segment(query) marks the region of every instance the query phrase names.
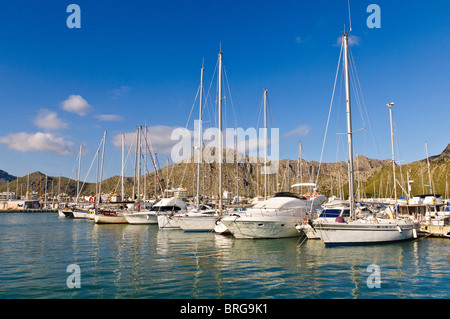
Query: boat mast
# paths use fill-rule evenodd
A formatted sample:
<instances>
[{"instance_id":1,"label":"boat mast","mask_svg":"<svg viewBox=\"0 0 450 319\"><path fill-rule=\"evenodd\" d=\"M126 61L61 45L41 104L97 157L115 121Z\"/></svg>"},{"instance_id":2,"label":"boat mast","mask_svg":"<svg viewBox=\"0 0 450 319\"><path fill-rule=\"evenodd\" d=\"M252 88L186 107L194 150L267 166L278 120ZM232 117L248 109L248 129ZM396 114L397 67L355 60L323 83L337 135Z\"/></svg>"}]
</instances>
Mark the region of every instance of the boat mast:
<instances>
[{"instance_id":1,"label":"boat mast","mask_svg":"<svg viewBox=\"0 0 450 319\"><path fill-rule=\"evenodd\" d=\"M102 156L101 163L100 176L99 193L98 204L100 204L101 192L101 188L103 173L104 157L105 149L106 139L106 135L107 131L106 130L104 131L103 144Z\"/></svg>"},{"instance_id":2,"label":"boat mast","mask_svg":"<svg viewBox=\"0 0 450 319\"><path fill-rule=\"evenodd\" d=\"M264 89L264 199L267 199L267 91L268 90Z\"/></svg>"},{"instance_id":3,"label":"boat mast","mask_svg":"<svg viewBox=\"0 0 450 319\"><path fill-rule=\"evenodd\" d=\"M140 187L141 177L141 134L142 126L139 126L138 129L137 143L138 147L138 160L137 185L137 197L138 207L138 211L140 211L141 201L141 191Z\"/></svg>"},{"instance_id":4,"label":"boat mast","mask_svg":"<svg viewBox=\"0 0 450 319\"><path fill-rule=\"evenodd\" d=\"M200 199L200 177L201 173L202 153L202 122L203 100L203 81L204 67L202 62L201 74L200 85L200 96L199 117L199 134L198 147L198 151L197 176L197 196L196 200L197 204L197 207L199 207Z\"/></svg>"},{"instance_id":5,"label":"boat mast","mask_svg":"<svg viewBox=\"0 0 450 319\"><path fill-rule=\"evenodd\" d=\"M300 179L299 183L303 184L302 177L302 145L300 140L299 142L299 175ZM300 186L300 194L303 194L302 190L302 186Z\"/></svg>"},{"instance_id":6,"label":"boat mast","mask_svg":"<svg viewBox=\"0 0 450 319\"><path fill-rule=\"evenodd\" d=\"M81 160L82 148L82 144L80 144L79 156L78 161L77 179L77 190L76 205L78 205L79 195L79 182L80 176Z\"/></svg>"},{"instance_id":7,"label":"boat mast","mask_svg":"<svg viewBox=\"0 0 450 319\"><path fill-rule=\"evenodd\" d=\"M395 202L395 206L397 206L397 197L396 186L395 163L394 144L393 122L393 117L392 106L394 105L394 101L386 105L389 108L390 112L390 117L391 135L392 155L393 176L394 184L394 192Z\"/></svg>"},{"instance_id":8,"label":"boat mast","mask_svg":"<svg viewBox=\"0 0 450 319\"><path fill-rule=\"evenodd\" d=\"M124 152L125 138L125 134L122 134L122 160L121 177L121 200L124 201L124 166Z\"/></svg>"},{"instance_id":9,"label":"boat mast","mask_svg":"<svg viewBox=\"0 0 450 319\"><path fill-rule=\"evenodd\" d=\"M223 212L222 207L222 168L223 154L222 147L223 149L222 141L223 143L222 132L222 51L220 51L218 56L219 60L218 85L219 83L218 94L218 109L219 115L218 113L219 129L219 215L222 215Z\"/></svg>"},{"instance_id":10,"label":"boat mast","mask_svg":"<svg viewBox=\"0 0 450 319\"><path fill-rule=\"evenodd\" d=\"M430 193L434 195L432 188L432 183L431 176L430 165L428 151L427 142L425 142L426 151L427 157L427 163L428 169L429 181Z\"/></svg>"},{"instance_id":11,"label":"boat mast","mask_svg":"<svg viewBox=\"0 0 450 319\"><path fill-rule=\"evenodd\" d=\"M348 147L349 153L348 173L349 179L349 195L350 211L351 219L355 220L355 205L354 182L353 152L352 133L351 108L350 93L350 85L349 64L348 41L348 33L344 33L342 37L344 46L344 52L345 78L346 102L347 124Z\"/></svg>"}]
</instances>

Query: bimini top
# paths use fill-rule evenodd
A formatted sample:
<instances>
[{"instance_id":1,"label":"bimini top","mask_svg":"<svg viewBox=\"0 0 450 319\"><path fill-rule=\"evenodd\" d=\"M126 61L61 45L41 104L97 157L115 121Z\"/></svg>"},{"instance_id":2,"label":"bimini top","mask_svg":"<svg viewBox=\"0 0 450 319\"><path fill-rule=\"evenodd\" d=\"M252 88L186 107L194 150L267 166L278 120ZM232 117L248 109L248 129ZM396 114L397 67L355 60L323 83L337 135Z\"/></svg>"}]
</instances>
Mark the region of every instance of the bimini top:
<instances>
[{"instance_id":1,"label":"bimini top","mask_svg":"<svg viewBox=\"0 0 450 319\"><path fill-rule=\"evenodd\" d=\"M307 199L303 196L299 195L289 192L279 192L274 195L274 197L288 197L302 199Z\"/></svg>"},{"instance_id":2,"label":"bimini top","mask_svg":"<svg viewBox=\"0 0 450 319\"><path fill-rule=\"evenodd\" d=\"M273 197L269 199L259 202L253 206L250 210L253 209L270 209L291 208L302 207L307 205L308 201L299 197L294 194L286 195L279 193Z\"/></svg>"},{"instance_id":3,"label":"bimini top","mask_svg":"<svg viewBox=\"0 0 450 319\"><path fill-rule=\"evenodd\" d=\"M182 198L175 197L171 197L169 198L162 198L160 201L153 205L153 207L171 207L173 206L178 207L182 209L186 209L188 205L188 204L181 199Z\"/></svg>"}]
</instances>

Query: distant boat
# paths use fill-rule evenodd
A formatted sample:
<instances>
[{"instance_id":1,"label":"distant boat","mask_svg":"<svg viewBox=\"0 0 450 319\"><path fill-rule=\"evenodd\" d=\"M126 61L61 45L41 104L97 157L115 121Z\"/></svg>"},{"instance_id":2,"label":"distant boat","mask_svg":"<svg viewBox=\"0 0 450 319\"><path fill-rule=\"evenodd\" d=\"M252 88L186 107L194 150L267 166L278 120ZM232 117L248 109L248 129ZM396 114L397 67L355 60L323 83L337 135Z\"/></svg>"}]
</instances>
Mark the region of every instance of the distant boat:
<instances>
[{"instance_id":1,"label":"distant boat","mask_svg":"<svg viewBox=\"0 0 450 319\"><path fill-rule=\"evenodd\" d=\"M350 216L350 206L348 201L344 201L338 200L323 205L324 209L320 213L317 219L313 219L303 218L302 224L297 226L298 230L306 235L308 239L320 239L319 235L315 228L319 222L325 221L328 222L335 222L337 218L347 221Z\"/></svg>"},{"instance_id":2,"label":"distant boat","mask_svg":"<svg viewBox=\"0 0 450 319\"><path fill-rule=\"evenodd\" d=\"M69 218L73 218L73 210L70 208L66 206L66 207L58 209L58 216L61 217Z\"/></svg>"},{"instance_id":3,"label":"distant boat","mask_svg":"<svg viewBox=\"0 0 450 319\"><path fill-rule=\"evenodd\" d=\"M176 219L171 217L188 213L187 206L189 205L180 198L176 197L171 197L169 198L163 198L152 207L152 212L156 214L156 219L160 230L161 229L170 230L181 229L181 228Z\"/></svg>"},{"instance_id":4,"label":"distant boat","mask_svg":"<svg viewBox=\"0 0 450 319\"><path fill-rule=\"evenodd\" d=\"M94 215L94 220L96 224L127 224L128 222L123 214L124 213L113 211L107 210L103 210Z\"/></svg>"}]
</instances>

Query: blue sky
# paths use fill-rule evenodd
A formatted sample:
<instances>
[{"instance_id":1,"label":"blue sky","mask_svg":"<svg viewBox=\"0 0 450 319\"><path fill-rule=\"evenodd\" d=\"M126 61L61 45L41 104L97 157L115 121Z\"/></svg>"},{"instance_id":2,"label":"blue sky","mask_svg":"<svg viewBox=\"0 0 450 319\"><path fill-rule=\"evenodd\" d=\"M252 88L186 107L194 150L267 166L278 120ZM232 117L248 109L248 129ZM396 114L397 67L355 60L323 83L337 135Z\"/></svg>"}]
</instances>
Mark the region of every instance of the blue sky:
<instances>
[{"instance_id":1,"label":"blue sky","mask_svg":"<svg viewBox=\"0 0 450 319\"><path fill-rule=\"evenodd\" d=\"M121 149L117 142L118 134L134 132L138 125L147 125L161 166L170 155L170 131L177 127L193 128L193 120L198 117L198 103L195 99L200 79L200 66L205 63L205 89L209 88L221 46L227 79L224 127L262 127L261 105L264 87L268 90L270 105L270 126L280 129L280 158L298 158L298 141L302 142L304 160L320 160L340 48L337 43L345 24L348 31L349 20L347 0L273 1L200 1L90 1L74 0L69 1L3 1L0 6L0 104L2 112L0 130L0 168L13 175L23 176L37 170L49 175L73 177L79 145L83 144L82 178L86 174L104 131L108 131L105 158L105 178L120 174ZM353 130L367 129L354 135L354 153L380 159L391 158L389 112L385 105L394 100L396 159L402 164L425 158L425 140L431 155L439 154L450 142L448 130L450 91L450 3L446 1L381 1L350 1L353 43L351 47L365 103L358 104L353 96ZM346 160L346 138L335 133L345 132L345 100L339 74L322 161ZM66 7L73 2L81 7L81 29L68 29ZM377 3L381 10L381 28L369 29L365 21L371 13L365 11L370 3ZM204 114L205 126L214 126L214 100L216 84L214 77L211 87L211 98ZM132 166L127 164L127 175L132 177ZM191 120L187 122L194 100L195 104Z\"/></svg>"}]
</instances>

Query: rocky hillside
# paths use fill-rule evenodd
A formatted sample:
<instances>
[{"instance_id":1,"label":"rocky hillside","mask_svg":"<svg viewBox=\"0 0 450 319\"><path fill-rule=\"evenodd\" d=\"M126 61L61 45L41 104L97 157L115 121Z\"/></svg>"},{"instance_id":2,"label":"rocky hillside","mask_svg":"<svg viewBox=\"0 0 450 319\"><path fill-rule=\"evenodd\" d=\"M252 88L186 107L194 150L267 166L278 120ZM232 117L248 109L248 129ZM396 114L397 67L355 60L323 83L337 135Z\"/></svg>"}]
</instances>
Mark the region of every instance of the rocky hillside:
<instances>
[{"instance_id":1,"label":"rocky hillside","mask_svg":"<svg viewBox=\"0 0 450 319\"><path fill-rule=\"evenodd\" d=\"M318 183L319 191L326 195L348 196L348 178L346 162L329 163L322 163L319 171L319 163L314 161L280 160L278 172L267 176L267 191L269 195L277 191L285 191L289 189L288 185L303 182L314 182L319 173ZM355 158L355 192L362 197L393 197L392 165L390 159L383 160L371 159L361 155ZM263 196L265 181L262 169L261 162L252 162L252 158L245 156L245 163L238 164L238 173L236 173L236 164L223 164L223 189L235 195L238 186L240 196L253 197L257 195ZM397 196L405 196L408 189L407 180L413 181L411 195L431 192L429 184L427 159L424 159L413 163L396 166L396 176L398 181L402 186L397 185ZM167 182L170 188L183 186L187 189L188 195L192 195L192 188L196 189L197 177L197 165L193 166L190 160L161 168L158 172L158 176L164 186ZM450 171L450 145L440 154L429 158L433 192L445 195L450 193L448 175ZM203 163L200 185L201 193L209 197L216 197L219 189L219 167L217 163ZM48 176L47 181L47 194L66 193L73 196L76 194L76 181L72 179ZM44 195L46 176L40 172L30 173L30 189ZM120 176L114 176L102 182L102 191L109 193L121 193ZM24 176L9 183L9 190L25 195L28 177ZM155 176L153 172L147 175L147 193L149 197L153 197L155 193ZM126 196L132 197L134 177L125 177L125 184ZM96 193L96 183L86 183L83 188L82 195L92 195ZM7 191L8 184L0 185L0 192ZM157 191L160 195L160 187L158 182ZM311 190L302 188L303 193ZM143 192L144 187L142 178L141 187ZM293 191L299 192L298 188Z\"/></svg>"}]
</instances>

